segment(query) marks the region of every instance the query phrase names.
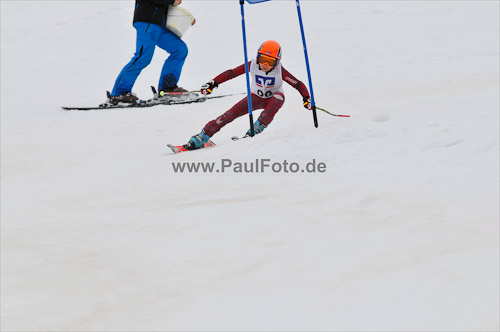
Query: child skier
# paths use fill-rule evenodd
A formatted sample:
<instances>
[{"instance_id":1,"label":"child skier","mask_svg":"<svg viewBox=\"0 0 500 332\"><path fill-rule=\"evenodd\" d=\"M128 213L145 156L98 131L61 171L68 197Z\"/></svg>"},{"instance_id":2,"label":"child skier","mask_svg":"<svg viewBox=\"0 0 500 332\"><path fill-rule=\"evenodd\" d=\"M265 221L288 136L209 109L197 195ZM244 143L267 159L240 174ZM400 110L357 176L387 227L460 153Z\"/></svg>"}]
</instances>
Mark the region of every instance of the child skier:
<instances>
[{"instance_id":1,"label":"child skier","mask_svg":"<svg viewBox=\"0 0 500 332\"><path fill-rule=\"evenodd\" d=\"M284 80L299 91L303 98L305 108L310 109L312 106L308 90L304 84L288 72L281 64L281 48L278 42L270 40L263 43L258 51L256 59L252 59L249 63L249 69L252 79L251 92L252 103L253 109L262 109L264 110L253 125L255 134L261 133L272 121L275 115L284 104L285 98L282 86ZM235 119L248 113L248 99L245 97L224 114L206 124L202 131L198 134L192 137L184 147L187 150L193 150L201 148L209 139L223 127ZM221 84L245 73L245 63L240 66L224 72L201 87L201 93L208 95ZM250 136L250 128L245 136Z\"/></svg>"}]
</instances>

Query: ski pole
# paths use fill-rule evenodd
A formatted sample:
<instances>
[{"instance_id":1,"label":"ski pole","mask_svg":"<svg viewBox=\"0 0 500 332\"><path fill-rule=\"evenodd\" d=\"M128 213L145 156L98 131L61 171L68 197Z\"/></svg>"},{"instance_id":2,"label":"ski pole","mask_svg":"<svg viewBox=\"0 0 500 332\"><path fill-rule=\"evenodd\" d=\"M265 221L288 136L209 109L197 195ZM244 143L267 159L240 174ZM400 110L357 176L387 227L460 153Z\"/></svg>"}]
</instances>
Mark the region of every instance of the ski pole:
<instances>
[{"instance_id":1,"label":"ski pole","mask_svg":"<svg viewBox=\"0 0 500 332\"><path fill-rule=\"evenodd\" d=\"M350 115L345 115L335 114L331 113L324 109L316 106L316 109L320 110L332 116L341 117L350 117Z\"/></svg>"},{"instance_id":2,"label":"ski pole","mask_svg":"<svg viewBox=\"0 0 500 332\"><path fill-rule=\"evenodd\" d=\"M213 95L207 96L205 97L208 99L215 99L220 98L233 96L247 94L245 93L236 93L232 94L220 95L211 96Z\"/></svg>"}]
</instances>

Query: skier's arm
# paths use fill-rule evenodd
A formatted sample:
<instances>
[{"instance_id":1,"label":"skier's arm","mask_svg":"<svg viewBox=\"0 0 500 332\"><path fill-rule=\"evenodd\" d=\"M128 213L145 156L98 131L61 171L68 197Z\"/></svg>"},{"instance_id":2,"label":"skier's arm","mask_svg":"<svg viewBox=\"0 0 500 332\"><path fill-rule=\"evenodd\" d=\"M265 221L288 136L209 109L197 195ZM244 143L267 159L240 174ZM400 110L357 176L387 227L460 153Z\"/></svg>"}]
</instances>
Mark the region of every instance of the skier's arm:
<instances>
[{"instance_id":1,"label":"skier's arm","mask_svg":"<svg viewBox=\"0 0 500 332\"><path fill-rule=\"evenodd\" d=\"M243 64L233 69L229 70L228 70L222 73L212 80L218 85L241 75L245 73L245 64ZM250 62L248 65L250 66Z\"/></svg>"},{"instance_id":2,"label":"skier's arm","mask_svg":"<svg viewBox=\"0 0 500 332\"><path fill-rule=\"evenodd\" d=\"M239 76L245 73L245 64L242 65L237 67L233 69L225 71L212 80L203 85L202 84L201 90L200 90L203 95L208 95L212 93L214 89L215 89L219 86L218 85ZM250 62L249 65L250 67Z\"/></svg>"},{"instance_id":3,"label":"skier's arm","mask_svg":"<svg viewBox=\"0 0 500 332\"><path fill-rule=\"evenodd\" d=\"M304 99L309 98L310 98L308 90L304 83L297 79L291 74L283 67L282 68L282 79L296 89L297 89Z\"/></svg>"}]
</instances>

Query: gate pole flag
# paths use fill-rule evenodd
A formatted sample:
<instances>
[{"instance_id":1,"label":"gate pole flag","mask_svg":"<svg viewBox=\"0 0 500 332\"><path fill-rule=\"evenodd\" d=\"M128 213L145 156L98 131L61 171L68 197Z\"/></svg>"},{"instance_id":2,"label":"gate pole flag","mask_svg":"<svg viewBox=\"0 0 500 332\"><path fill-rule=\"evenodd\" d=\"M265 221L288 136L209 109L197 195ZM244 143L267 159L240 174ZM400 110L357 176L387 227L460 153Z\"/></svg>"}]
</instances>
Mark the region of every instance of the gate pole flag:
<instances>
[{"instance_id":1,"label":"gate pole flag","mask_svg":"<svg viewBox=\"0 0 500 332\"><path fill-rule=\"evenodd\" d=\"M252 138L255 134L254 132L253 119L253 110L251 96L249 72L248 60L247 49L246 30L245 26L244 5L244 0L239 0L241 8L242 23L243 43L244 50L245 68L246 73L247 93L248 107L250 123L250 131ZM248 3L253 4L269 1L271 0L247 0Z\"/></svg>"},{"instance_id":2,"label":"gate pole flag","mask_svg":"<svg viewBox=\"0 0 500 332\"><path fill-rule=\"evenodd\" d=\"M311 97L313 116L314 125L317 129L318 125L316 107L313 89L311 74L309 61L307 48L304 29L303 25L301 12L300 5L300 1L296 0L296 4L297 8L299 21L300 25L303 44L306 64L308 76L310 90L311 94Z\"/></svg>"}]
</instances>

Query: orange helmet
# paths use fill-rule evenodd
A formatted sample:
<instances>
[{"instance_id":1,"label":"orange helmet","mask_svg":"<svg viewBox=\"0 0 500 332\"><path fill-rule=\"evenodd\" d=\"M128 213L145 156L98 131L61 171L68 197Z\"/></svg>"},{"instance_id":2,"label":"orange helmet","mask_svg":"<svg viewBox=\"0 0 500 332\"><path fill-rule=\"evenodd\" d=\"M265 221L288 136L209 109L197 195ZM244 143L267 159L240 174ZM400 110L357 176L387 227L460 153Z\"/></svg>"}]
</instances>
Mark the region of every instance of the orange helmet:
<instances>
[{"instance_id":1,"label":"orange helmet","mask_svg":"<svg viewBox=\"0 0 500 332\"><path fill-rule=\"evenodd\" d=\"M258 51L257 58L257 63L260 64L266 63L274 69L278 64L281 59L281 48L278 42L272 40L268 40L261 45Z\"/></svg>"}]
</instances>

